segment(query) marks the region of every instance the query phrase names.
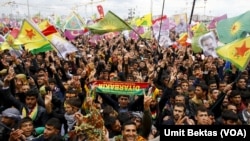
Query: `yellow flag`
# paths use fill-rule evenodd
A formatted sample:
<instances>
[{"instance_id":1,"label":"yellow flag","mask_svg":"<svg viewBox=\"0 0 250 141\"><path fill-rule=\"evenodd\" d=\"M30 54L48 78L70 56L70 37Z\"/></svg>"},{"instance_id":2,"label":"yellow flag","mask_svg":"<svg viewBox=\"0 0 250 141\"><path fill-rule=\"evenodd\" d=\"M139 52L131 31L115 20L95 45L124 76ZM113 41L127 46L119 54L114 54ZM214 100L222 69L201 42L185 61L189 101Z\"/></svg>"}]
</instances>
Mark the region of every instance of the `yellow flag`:
<instances>
[{"instance_id":1,"label":"yellow flag","mask_svg":"<svg viewBox=\"0 0 250 141\"><path fill-rule=\"evenodd\" d=\"M49 43L50 45L50 42L45 40L43 41L42 41L30 43L25 44L24 46L26 50L31 51L31 50L40 48L48 45Z\"/></svg>"},{"instance_id":2,"label":"yellow flag","mask_svg":"<svg viewBox=\"0 0 250 141\"><path fill-rule=\"evenodd\" d=\"M242 71L245 70L245 69L249 62L250 58L250 36L245 38L236 40L235 41L225 45L226 46L217 47L216 50L217 54L222 58L230 62L235 65L238 69Z\"/></svg>"},{"instance_id":3,"label":"yellow flag","mask_svg":"<svg viewBox=\"0 0 250 141\"><path fill-rule=\"evenodd\" d=\"M37 28L30 22L28 20L24 19L22 25L21 29L18 35L16 41L15 39L14 44L24 44L28 43L37 42L45 41L47 40Z\"/></svg>"},{"instance_id":4,"label":"yellow flag","mask_svg":"<svg viewBox=\"0 0 250 141\"><path fill-rule=\"evenodd\" d=\"M152 26L152 14L150 13L146 15L145 15L142 17L137 19L136 21L136 25L139 26Z\"/></svg>"},{"instance_id":5,"label":"yellow flag","mask_svg":"<svg viewBox=\"0 0 250 141\"><path fill-rule=\"evenodd\" d=\"M7 50L11 50L12 49L9 44L5 41L5 43L4 41L1 45L1 51Z\"/></svg>"},{"instance_id":6,"label":"yellow flag","mask_svg":"<svg viewBox=\"0 0 250 141\"><path fill-rule=\"evenodd\" d=\"M38 24L40 31L42 31L46 29L50 26L51 26L50 22L47 20L46 20L42 21L42 22Z\"/></svg>"},{"instance_id":7,"label":"yellow flag","mask_svg":"<svg viewBox=\"0 0 250 141\"><path fill-rule=\"evenodd\" d=\"M14 40L15 40L13 36L10 34L8 34L5 41L1 44L1 50L10 50L15 49L16 50L20 50L19 45L14 45Z\"/></svg>"}]
</instances>

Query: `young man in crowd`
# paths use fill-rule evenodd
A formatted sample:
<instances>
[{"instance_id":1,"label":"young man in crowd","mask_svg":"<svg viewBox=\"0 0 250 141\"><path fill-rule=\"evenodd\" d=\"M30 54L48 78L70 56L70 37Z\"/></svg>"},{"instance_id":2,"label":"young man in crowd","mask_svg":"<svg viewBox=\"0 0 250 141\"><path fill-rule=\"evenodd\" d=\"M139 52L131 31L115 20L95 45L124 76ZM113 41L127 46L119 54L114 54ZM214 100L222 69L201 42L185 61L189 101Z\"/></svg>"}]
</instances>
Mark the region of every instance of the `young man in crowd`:
<instances>
[{"instance_id":1,"label":"young man in crowd","mask_svg":"<svg viewBox=\"0 0 250 141\"><path fill-rule=\"evenodd\" d=\"M120 136L116 136L111 140L114 141L131 141L129 140L134 141L147 141L146 139L139 135L138 136L136 125L136 123L132 121L128 121L124 123L122 127L122 131Z\"/></svg>"},{"instance_id":2,"label":"young man in crowd","mask_svg":"<svg viewBox=\"0 0 250 141\"><path fill-rule=\"evenodd\" d=\"M18 129L14 130L10 133L10 136L9 141L16 141L21 140L30 141L35 138L35 134L36 135L32 119L30 117L26 117L20 120Z\"/></svg>"},{"instance_id":3,"label":"young man in crowd","mask_svg":"<svg viewBox=\"0 0 250 141\"><path fill-rule=\"evenodd\" d=\"M194 125L194 121L187 116L186 115L185 113L186 109L186 105L183 103L175 103L173 109L172 114L171 116L163 117L163 121L162 125Z\"/></svg>"},{"instance_id":4,"label":"young man in crowd","mask_svg":"<svg viewBox=\"0 0 250 141\"><path fill-rule=\"evenodd\" d=\"M49 139L54 140L52 139L56 140L57 139L58 141L62 141L63 139L64 138L60 136L61 126L60 120L56 118L51 118L46 122L45 126L44 133L40 136L32 140L33 141L40 141L51 140Z\"/></svg>"},{"instance_id":5,"label":"young man in crowd","mask_svg":"<svg viewBox=\"0 0 250 141\"><path fill-rule=\"evenodd\" d=\"M0 140L3 141L8 141L8 140L10 136L10 132L11 134L12 129L14 129L18 128L18 123L21 119L21 113L17 110L19 109L13 108L8 108L1 113L1 117L0 134Z\"/></svg>"}]
</instances>

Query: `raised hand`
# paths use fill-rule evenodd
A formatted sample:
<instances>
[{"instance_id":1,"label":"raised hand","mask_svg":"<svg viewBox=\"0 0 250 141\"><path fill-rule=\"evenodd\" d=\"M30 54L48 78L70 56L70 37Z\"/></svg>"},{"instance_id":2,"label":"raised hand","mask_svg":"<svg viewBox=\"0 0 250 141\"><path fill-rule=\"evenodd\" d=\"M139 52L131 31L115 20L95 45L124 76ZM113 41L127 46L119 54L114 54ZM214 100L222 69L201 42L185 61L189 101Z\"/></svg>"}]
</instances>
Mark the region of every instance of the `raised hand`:
<instances>
[{"instance_id":1,"label":"raised hand","mask_svg":"<svg viewBox=\"0 0 250 141\"><path fill-rule=\"evenodd\" d=\"M150 96L148 96L144 94L144 110L150 110L150 104L152 100L152 97Z\"/></svg>"},{"instance_id":2,"label":"raised hand","mask_svg":"<svg viewBox=\"0 0 250 141\"><path fill-rule=\"evenodd\" d=\"M52 91L48 91L46 95L45 96L45 101L44 99L45 105L50 104L51 104L52 98Z\"/></svg>"},{"instance_id":3,"label":"raised hand","mask_svg":"<svg viewBox=\"0 0 250 141\"><path fill-rule=\"evenodd\" d=\"M25 141L26 139L27 138L23 135L23 131L20 129L16 129L18 130L13 130L10 134L10 136L9 141Z\"/></svg>"}]
</instances>

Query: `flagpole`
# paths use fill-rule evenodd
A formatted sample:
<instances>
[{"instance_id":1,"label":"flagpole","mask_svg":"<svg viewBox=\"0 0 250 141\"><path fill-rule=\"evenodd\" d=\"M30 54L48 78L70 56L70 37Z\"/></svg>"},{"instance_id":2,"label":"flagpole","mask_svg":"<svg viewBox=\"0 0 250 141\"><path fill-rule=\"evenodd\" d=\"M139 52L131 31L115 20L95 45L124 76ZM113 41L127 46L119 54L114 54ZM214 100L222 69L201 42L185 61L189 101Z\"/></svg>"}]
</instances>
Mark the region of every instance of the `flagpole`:
<instances>
[{"instance_id":1,"label":"flagpole","mask_svg":"<svg viewBox=\"0 0 250 141\"><path fill-rule=\"evenodd\" d=\"M28 18L30 18L30 14L29 5L29 0L27 0L27 4L28 14Z\"/></svg>"},{"instance_id":2,"label":"flagpole","mask_svg":"<svg viewBox=\"0 0 250 141\"><path fill-rule=\"evenodd\" d=\"M151 12L151 18L153 16L152 11L153 13L153 0L151 0L150 10Z\"/></svg>"},{"instance_id":3,"label":"flagpole","mask_svg":"<svg viewBox=\"0 0 250 141\"><path fill-rule=\"evenodd\" d=\"M189 24L190 25L192 20L193 14L193 13L195 6L196 0L193 0L193 3L190 17Z\"/></svg>"},{"instance_id":4,"label":"flagpole","mask_svg":"<svg viewBox=\"0 0 250 141\"><path fill-rule=\"evenodd\" d=\"M159 44L160 36L162 25L162 17L161 19L160 26L158 39L157 40L158 44L157 48L159 48ZM163 0L162 10L161 17L163 16L164 9L165 1L166 0Z\"/></svg>"}]
</instances>

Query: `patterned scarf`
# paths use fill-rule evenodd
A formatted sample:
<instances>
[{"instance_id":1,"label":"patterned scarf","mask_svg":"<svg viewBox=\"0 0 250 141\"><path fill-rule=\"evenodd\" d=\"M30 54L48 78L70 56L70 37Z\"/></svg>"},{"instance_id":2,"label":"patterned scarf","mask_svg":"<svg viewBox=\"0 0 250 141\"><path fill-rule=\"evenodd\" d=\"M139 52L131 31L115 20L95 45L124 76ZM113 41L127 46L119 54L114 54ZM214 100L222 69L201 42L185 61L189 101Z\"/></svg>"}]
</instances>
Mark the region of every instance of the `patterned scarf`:
<instances>
[{"instance_id":1,"label":"patterned scarf","mask_svg":"<svg viewBox=\"0 0 250 141\"><path fill-rule=\"evenodd\" d=\"M151 116L153 120L156 119L157 115L156 109L155 111L151 111Z\"/></svg>"},{"instance_id":2,"label":"patterned scarf","mask_svg":"<svg viewBox=\"0 0 250 141\"><path fill-rule=\"evenodd\" d=\"M67 121L68 129L68 131L72 130L76 122L75 117L74 119L74 114L70 115L66 113L65 112L64 116Z\"/></svg>"},{"instance_id":3,"label":"patterned scarf","mask_svg":"<svg viewBox=\"0 0 250 141\"><path fill-rule=\"evenodd\" d=\"M23 106L22 112L22 116L25 117L29 116L32 120L35 120L36 116L37 118L38 108L38 104L36 104L34 108L29 111L29 110L24 107ZM27 113L28 111L28 115Z\"/></svg>"}]
</instances>

